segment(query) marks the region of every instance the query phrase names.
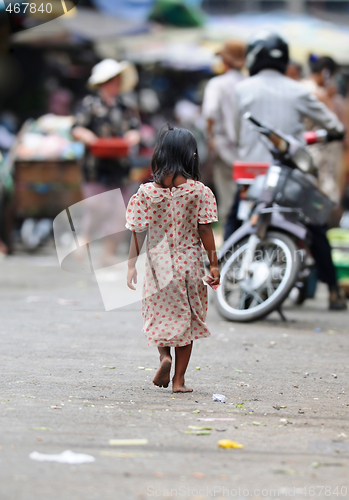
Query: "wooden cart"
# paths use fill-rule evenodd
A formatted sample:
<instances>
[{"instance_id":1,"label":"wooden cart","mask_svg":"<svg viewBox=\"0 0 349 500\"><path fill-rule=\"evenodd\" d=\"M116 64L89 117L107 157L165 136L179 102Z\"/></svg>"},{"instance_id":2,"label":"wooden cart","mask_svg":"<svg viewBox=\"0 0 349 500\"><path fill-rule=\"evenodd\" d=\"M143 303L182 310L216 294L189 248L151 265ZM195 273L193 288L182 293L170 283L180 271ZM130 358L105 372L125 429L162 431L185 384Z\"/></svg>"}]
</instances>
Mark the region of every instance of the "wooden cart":
<instances>
[{"instance_id":1,"label":"wooden cart","mask_svg":"<svg viewBox=\"0 0 349 500\"><path fill-rule=\"evenodd\" d=\"M22 220L29 217L38 218L53 218L66 208L78 202L82 199L81 190L81 168L78 161L36 161L15 161L14 166L15 196L15 214L16 218Z\"/></svg>"}]
</instances>

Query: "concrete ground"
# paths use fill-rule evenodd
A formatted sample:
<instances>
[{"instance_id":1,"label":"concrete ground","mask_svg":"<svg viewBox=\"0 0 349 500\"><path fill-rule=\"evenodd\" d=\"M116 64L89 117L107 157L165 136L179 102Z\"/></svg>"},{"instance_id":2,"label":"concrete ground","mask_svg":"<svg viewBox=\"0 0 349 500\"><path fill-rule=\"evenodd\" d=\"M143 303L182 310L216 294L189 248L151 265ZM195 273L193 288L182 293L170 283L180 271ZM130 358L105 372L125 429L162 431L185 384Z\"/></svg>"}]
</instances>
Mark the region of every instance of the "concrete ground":
<instances>
[{"instance_id":1,"label":"concrete ground","mask_svg":"<svg viewBox=\"0 0 349 500\"><path fill-rule=\"evenodd\" d=\"M53 247L48 247L38 254L9 257L0 262L1 351L0 434L0 500L105 500L163 498L205 499L210 498L347 498L349 493L349 462L348 313L328 313L325 290L320 289L317 300L309 301L302 307L288 306L285 311L289 321L283 324L276 313L263 321L247 325L225 322L210 304L208 323L212 336L195 344L186 382L194 388L193 394L180 395L153 386L152 381L158 363L156 350L148 347L141 331L142 323L139 303L106 313L94 277L69 274L60 270ZM80 465L33 461L28 457L32 451L55 455L66 450L92 455L96 462ZM110 439L145 439L148 443L129 446L111 446ZM244 445L244 449L220 449L217 444L220 439L229 439ZM212 426L210 434L198 435L186 433L189 426ZM212 402L213 393L226 395L226 403ZM206 422L200 418L226 418L235 420Z\"/></svg>"}]
</instances>

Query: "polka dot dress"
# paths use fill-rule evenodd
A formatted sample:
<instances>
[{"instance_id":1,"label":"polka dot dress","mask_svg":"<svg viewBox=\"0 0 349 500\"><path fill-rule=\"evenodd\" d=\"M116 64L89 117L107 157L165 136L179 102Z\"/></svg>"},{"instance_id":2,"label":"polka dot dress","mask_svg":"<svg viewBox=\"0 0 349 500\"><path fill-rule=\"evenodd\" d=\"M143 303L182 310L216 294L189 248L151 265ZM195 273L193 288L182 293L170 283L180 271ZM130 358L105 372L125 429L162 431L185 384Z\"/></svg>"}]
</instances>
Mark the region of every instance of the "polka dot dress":
<instances>
[{"instance_id":1,"label":"polka dot dress","mask_svg":"<svg viewBox=\"0 0 349 500\"><path fill-rule=\"evenodd\" d=\"M207 310L207 288L201 280L205 275L202 244L198 231L198 224L207 224L217 221L217 209L214 195L208 187L198 181L188 180L177 188L168 189L156 187L153 183L142 184L128 204L126 218L126 227L135 232L147 231L147 253L146 272L143 288L142 312L144 323L143 330L147 337L149 346L184 346L197 339L210 336L205 322Z\"/></svg>"}]
</instances>

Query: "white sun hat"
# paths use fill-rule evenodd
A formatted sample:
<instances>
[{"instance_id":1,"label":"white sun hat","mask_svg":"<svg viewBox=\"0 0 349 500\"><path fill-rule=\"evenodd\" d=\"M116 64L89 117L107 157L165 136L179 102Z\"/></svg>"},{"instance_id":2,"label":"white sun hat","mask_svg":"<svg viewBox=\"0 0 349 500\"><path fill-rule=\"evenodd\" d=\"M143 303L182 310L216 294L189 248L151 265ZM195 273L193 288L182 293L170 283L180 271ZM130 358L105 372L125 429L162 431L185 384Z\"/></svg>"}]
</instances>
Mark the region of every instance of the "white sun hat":
<instances>
[{"instance_id":1,"label":"white sun hat","mask_svg":"<svg viewBox=\"0 0 349 500\"><path fill-rule=\"evenodd\" d=\"M92 68L92 73L88 81L88 85L91 89L95 89L99 85L106 82L116 76L120 74L121 79L120 88L120 93L130 92L134 89L138 82L138 74L134 65L127 61L118 62L113 59L109 58L103 60Z\"/></svg>"}]
</instances>

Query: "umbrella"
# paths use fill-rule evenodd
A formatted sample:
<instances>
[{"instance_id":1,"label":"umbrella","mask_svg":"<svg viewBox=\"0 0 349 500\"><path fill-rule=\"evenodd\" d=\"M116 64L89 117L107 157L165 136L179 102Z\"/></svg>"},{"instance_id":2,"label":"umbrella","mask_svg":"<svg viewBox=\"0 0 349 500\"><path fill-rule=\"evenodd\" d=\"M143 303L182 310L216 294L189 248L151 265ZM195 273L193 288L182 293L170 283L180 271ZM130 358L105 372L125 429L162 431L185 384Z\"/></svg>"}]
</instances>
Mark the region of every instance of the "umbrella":
<instances>
[{"instance_id":1,"label":"umbrella","mask_svg":"<svg viewBox=\"0 0 349 500\"><path fill-rule=\"evenodd\" d=\"M189 3L184 0L156 0L155 6L150 15L149 19L163 24L167 24L184 27L189 27L202 26L204 23L204 17L203 12L197 7L189 5Z\"/></svg>"},{"instance_id":2,"label":"umbrella","mask_svg":"<svg viewBox=\"0 0 349 500\"><path fill-rule=\"evenodd\" d=\"M78 7L72 10L68 13L54 20L27 30L14 34L11 38L12 43L19 44L47 45L66 44L76 43L78 41L94 41L105 38L114 38L127 35L135 35L149 31L149 23L143 22L128 20L102 14L90 9Z\"/></svg>"},{"instance_id":3,"label":"umbrella","mask_svg":"<svg viewBox=\"0 0 349 500\"><path fill-rule=\"evenodd\" d=\"M188 28L184 29L172 27L159 27L150 32L139 36L126 37L127 36L116 39L100 40L95 43L95 48L100 58L111 57L116 57L121 53L125 59L130 60L137 64L158 63L165 66L183 70L209 70L217 60L213 48L208 44L206 45L202 43L204 36L203 28Z\"/></svg>"}]
</instances>

